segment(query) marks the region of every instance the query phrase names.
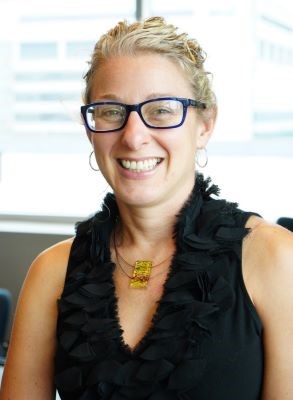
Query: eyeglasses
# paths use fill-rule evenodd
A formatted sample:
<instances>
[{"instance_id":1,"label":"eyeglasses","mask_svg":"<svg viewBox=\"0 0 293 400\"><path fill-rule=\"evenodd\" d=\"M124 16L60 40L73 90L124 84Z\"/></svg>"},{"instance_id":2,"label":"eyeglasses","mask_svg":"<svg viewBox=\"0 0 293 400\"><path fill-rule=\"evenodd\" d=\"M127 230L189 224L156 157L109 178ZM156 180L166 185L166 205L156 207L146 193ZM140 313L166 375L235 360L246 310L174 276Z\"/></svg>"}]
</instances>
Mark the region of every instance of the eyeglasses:
<instances>
[{"instance_id":1,"label":"eyeglasses","mask_svg":"<svg viewBox=\"0 0 293 400\"><path fill-rule=\"evenodd\" d=\"M167 97L148 100L141 103L130 105L112 101L98 102L81 106L81 112L86 125L89 130L93 132L109 132L118 131L126 126L130 113L133 111L137 112L145 125L150 128L161 129L165 129L176 128L180 126L184 123L186 116L188 107L192 107L205 109L206 105L202 102L190 99L173 97Z\"/></svg>"}]
</instances>

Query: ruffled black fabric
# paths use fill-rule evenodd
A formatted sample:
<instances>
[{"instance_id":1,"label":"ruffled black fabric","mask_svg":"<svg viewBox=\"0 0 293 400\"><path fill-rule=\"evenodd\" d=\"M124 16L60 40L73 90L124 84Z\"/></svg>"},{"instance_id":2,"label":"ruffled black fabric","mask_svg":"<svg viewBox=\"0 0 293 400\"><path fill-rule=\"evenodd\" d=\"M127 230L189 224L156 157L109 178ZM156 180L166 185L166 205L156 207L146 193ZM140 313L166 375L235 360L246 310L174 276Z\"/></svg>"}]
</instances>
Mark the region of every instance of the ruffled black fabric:
<instances>
[{"instance_id":1,"label":"ruffled black fabric","mask_svg":"<svg viewBox=\"0 0 293 400\"><path fill-rule=\"evenodd\" d=\"M122 333L117 314L117 302L112 276L115 265L110 260L109 239L118 215L118 210L113 193L105 197L103 210L90 219L78 225L76 237L72 248L64 291L58 304L59 314L57 334L58 342L56 357L56 386L62 399L78 400L109 399L143 399L156 400L189 399L188 394L190 390L198 385L206 371L207 361L201 350L201 345L211 334L211 326L233 305L234 297L233 290L220 271L229 267L231 259L239 258L241 242L248 231L236 222L240 214L236 204L213 198L218 194L218 188L205 179L199 174L190 197L178 216L174 231L177 249L151 328L133 351L123 342Z\"/></svg>"}]
</instances>

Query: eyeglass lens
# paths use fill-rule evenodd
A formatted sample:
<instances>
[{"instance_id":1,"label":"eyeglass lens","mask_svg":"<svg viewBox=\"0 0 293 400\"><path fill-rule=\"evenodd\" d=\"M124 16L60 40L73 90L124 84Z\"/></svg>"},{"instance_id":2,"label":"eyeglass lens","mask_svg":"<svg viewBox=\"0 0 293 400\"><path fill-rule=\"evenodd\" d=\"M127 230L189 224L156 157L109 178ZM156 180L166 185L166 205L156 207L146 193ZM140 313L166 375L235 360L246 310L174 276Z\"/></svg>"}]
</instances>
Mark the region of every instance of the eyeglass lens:
<instances>
[{"instance_id":1,"label":"eyeglass lens","mask_svg":"<svg viewBox=\"0 0 293 400\"><path fill-rule=\"evenodd\" d=\"M162 100L157 100L144 103L140 108L141 117L143 121L150 126L155 128L172 127L181 123L182 121L184 112L182 103L180 101L171 99L164 99ZM99 104L89 107L87 111L87 120L91 129L99 131L109 131L121 128L123 126L128 115L126 107L120 104L110 103Z\"/></svg>"}]
</instances>

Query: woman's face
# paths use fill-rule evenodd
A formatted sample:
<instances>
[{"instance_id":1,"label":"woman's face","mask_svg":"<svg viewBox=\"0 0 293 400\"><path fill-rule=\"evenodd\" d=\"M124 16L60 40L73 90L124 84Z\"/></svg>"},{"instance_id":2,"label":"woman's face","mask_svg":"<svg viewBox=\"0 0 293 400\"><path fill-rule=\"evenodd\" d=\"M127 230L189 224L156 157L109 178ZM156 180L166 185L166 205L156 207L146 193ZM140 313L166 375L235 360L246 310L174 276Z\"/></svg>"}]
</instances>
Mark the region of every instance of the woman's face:
<instances>
[{"instance_id":1,"label":"woman's face","mask_svg":"<svg viewBox=\"0 0 293 400\"><path fill-rule=\"evenodd\" d=\"M119 131L104 133L96 133L88 132L100 170L115 193L118 201L128 205L143 207L154 206L163 203L172 205L175 200L184 201L192 189L194 182L196 149L204 146L207 142L213 126L213 122L204 122L198 115L196 109L189 107L184 124L178 128L168 129L156 129L145 126L137 112L131 112L126 126ZM188 81L180 67L163 56L152 54L143 54L136 56L123 56L110 59L103 63L95 73L93 85L91 92L91 102L106 101L116 101L128 104L134 104L160 97L173 97L194 98ZM132 162L136 162L136 166L136 170L128 169ZM148 170L140 169L141 163L148 165Z\"/></svg>"}]
</instances>

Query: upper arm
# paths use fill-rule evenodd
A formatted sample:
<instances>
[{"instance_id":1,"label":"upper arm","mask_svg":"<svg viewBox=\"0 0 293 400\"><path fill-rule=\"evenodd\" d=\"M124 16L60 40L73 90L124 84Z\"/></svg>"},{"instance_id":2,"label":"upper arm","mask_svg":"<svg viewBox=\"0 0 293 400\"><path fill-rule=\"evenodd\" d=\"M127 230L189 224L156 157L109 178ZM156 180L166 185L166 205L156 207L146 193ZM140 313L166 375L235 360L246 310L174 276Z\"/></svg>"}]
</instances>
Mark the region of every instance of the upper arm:
<instances>
[{"instance_id":1,"label":"upper arm","mask_svg":"<svg viewBox=\"0 0 293 400\"><path fill-rule=\"evenodd\" d=\"M2 383L0 399L5 400L11 399L16 400L50 400L54 399L53 380L53 362L54 358L57 315L57 300L62 293L70 249L72 240L67 240L54 246L40 254L31 265L20 294L16 311Z\"/></svg>"},{"instance_id":2,"label":"upper arm","mask_svg":"<svg viewBox=\"0 0 293 400\"><path fill-rule=\"evenodd\" d=\"M250 235L245 251L245 258L247 267L246 276L248 287L254 303L263 324L264 358L265 364L263 394L263 400L288 400L293 398L293 282L293 234L281 227L270 225L264 223L257 226Z\"/></svg>"}]
</instances>

